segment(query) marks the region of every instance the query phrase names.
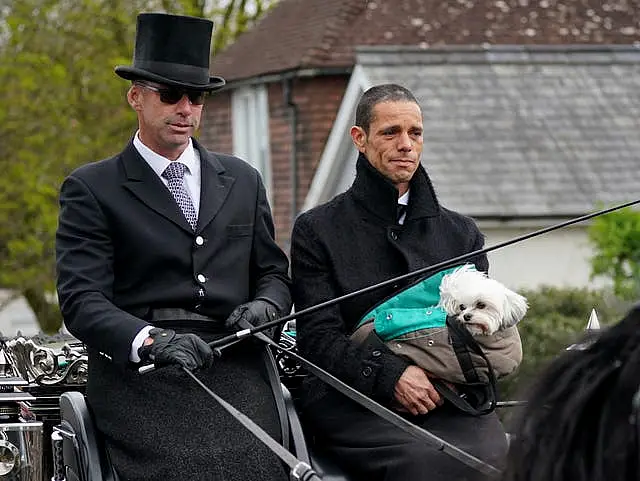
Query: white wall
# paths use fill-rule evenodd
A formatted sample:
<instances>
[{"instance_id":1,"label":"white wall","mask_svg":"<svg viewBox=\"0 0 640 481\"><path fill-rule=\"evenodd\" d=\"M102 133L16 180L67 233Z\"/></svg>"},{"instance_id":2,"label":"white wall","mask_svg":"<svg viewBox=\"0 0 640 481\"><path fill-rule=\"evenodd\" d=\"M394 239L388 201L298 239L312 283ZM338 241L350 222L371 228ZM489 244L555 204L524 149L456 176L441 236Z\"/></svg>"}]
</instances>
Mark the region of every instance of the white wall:
<instances>
[{"instance_id":1,"label":"white wall","mask_svg":"<svg viewBox=\"0 0 640 481\"><path fill-rule=\"evenodd\" d=\"M566 228L536 237L489 253L490 267L490 276L513 288L535 288L545 284L560 287L602 287L606 282L601 278L589 280L591 270L590 261L593 251L590 247L584 227L579 226ZM485 246L492 246L539 229L540 225L529 228L492 227L479 223L480 227L486 237Z\"/></svg>"},{"instance_id":2,"label":"white wall","mask_svg":"<svg viewBox=\"0 0 640 481\"><path fill-rule=\"evenodd\" d=\"M0 333L6 337L14 337L19 330L23 336L32 336L38 334L40 329L34 314L25 299L22 297L8 301L11 292L5 289L0 289Z\"/></svg>"}]
</instances>

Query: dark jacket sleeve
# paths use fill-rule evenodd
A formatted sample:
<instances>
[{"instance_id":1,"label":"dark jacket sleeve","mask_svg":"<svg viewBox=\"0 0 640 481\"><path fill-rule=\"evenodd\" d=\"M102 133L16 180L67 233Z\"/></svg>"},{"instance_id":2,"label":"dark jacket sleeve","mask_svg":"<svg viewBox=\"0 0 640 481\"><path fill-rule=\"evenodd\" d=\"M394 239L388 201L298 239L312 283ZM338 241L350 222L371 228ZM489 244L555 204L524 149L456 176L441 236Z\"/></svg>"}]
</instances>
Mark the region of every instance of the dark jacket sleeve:
<instances>
[{"instance_id":1,"label":"dark jacket sleeve","mask_svg":"<svg viewBox=\"0 0 640 481\"><path fill-rule=\"evenodd\" d=\"M281 314L288 314L292 306L290 287L291 282L288 274L289 262L285 254L275 241L274 234L274 225L263 182L258 177L258 190L255 221L254 222L254 239L252 249L252 266L254 270L252 276L256 284L256 298L268 300L278 307Z\"/></svg>"},{"instance_id":2,"label":"dark jacket sleeve","mask_svg":"<svg viewBox=\"0 0 640 481\"><path fill-rule=\"evenodd\" d=\"M338 305L335 304L309 315L301 316L296 322L296 331L299 349L301 354L364 394L382 403L389 403L393 398L395 384L409 364L386 347L377 336L370 336L364 344L358 345L349 339L349 334ZM291 255L294 301L296 312L345 294L338 289L333 279L330 257L321 238L321 233L314 230L304 214L297 219L293 230Z\"/></svg>"},{"instance_id":3,"label":"dark jacket sleeve","mask_svg":"<svg viewBox=\"0 0 640 481\"><path fill-rule=\"evenodd\" d=\"M122 365L128 364L132 341L137 333L148 324L142 320L116 307L113 303L113 261L114 257L113 246L105 216L90 189L80 178L70 175L63 183L60 194L60 204L59 223L56 236L57 286L60 305L65 324L71 333L90 347L97 350L111 358L115 362Z\"/></svg>"}]
</instances>

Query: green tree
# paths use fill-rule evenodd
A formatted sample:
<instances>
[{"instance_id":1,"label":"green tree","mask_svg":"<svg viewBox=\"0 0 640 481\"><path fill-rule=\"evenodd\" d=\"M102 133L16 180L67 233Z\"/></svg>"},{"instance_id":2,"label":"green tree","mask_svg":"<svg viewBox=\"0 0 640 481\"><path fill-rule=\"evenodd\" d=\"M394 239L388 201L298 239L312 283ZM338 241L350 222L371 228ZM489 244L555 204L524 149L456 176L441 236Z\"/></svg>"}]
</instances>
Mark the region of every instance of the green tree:
<instances>
[{"instance_id":1,"label":"green tree","mask_svg":"<svg viewBox=\"0 0 640 481\"><path fill-rule=\"evenodd\" d=\"M4 175L0 176L0 284L24 295L44 331L51 332L59 328L61 320L57 304L53 300L55 273L53 245L57 218L57 192L64 175L81 163L108 155L125 142L134 124L134 118L122 99L126 87L113 79L112 65L127 61L131 34L130 7L126 2L91 2L23 0L12 4L6 22L9 35L1 53L0 66L0 81L3 86L0 92L0 143L2 147L0 166Z\"/></svg>"},{"instance_id":2,"label":"green tree","mask_svg":"<svg viewBox=\"0 0 640 481\"><path fill-rule=\"evenodd\" d=\"M257 18L271 2L263 1L253 2L255 9L251 10L248 2L200 0L5 0L0 8L0 162L0 270L0 287L11 289L26 298L45 332L54 332L61 326L61 316L54 298L55 286L54 241L58 210L57 197L61 180L74 168L86 162L107 157L121 150L135 128L136 120L124 97L129 85L112 72L115 65L131 63L137 13L143 11L162 11L208 17L214 20L218 45L225 45Z\"/></svg>"},{"instance_id":3,"label":"green tree","mask_svg":"<svg viewBox=\"0 0 640 481\"><path fill-rule=\"evenodd\" d=\"M588 231L589 238L595 250L595 255L591 258L592 272L592 277L603 276L613 281L614 293L621 298L633 301L640 299L640 211L627 208L594 219Z\"/></svg>"}]
</instances>

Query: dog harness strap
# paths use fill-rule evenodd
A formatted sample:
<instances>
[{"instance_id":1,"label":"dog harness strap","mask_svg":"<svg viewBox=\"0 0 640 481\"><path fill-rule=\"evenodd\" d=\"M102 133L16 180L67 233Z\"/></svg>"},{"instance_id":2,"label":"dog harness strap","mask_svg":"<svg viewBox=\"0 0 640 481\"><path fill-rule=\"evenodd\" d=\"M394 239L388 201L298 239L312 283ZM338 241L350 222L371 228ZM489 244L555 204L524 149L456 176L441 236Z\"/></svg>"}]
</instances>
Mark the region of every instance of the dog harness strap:
<instances>
[{"instance_id":1,"label":"dog harness strap","mask_svg":"<svg viewBox=\"0 0 640 481\"><path fill-rule=\"evenodd\" d=\"M467 382L473 384L480 382L479 377L474 367L473 361L471 357L471 353L468 347L468 343L464 339L456 322L452 322L449 318L446 320L452 344L452 345L463 374ZM474 345L476 341L470 336ZM470 342L469 347L472 345Z\"/></svg>"},{"instance_id":2,"label":"dog harness strap","mask_svg":"<svg viewBox=\"0 0 640 481\"><path fill-rule=\"evenodd\" d=\"M475 408L465 399L452 389L444 382L433 378L432 383L437 392L448 401L452 403L457 408L468 415L477 416L487 414L492 411L489 409L479 409Z\"/></svg>"},{"instance_id":3,"label":"dog harness strap","mask_svg":"<svg viewBox=\"0 0 640 481\"><path fill-rule=\"evenodd\" d=\"M438 381L434 385L441 395L465 412L475 415L487 414L495 409L497 398L497 384L493 367L484 352L470 333L456 320L448 317L446 322L449 330L454 351L464 375L470 386L480 387L485 394L484 400L479 400L475 409L469 402L449 388L446 384ZM485 361L488 372L488 384L483 383L479 378L473 364L470 351L480 356Z\"/></svg>"}]
</instances>

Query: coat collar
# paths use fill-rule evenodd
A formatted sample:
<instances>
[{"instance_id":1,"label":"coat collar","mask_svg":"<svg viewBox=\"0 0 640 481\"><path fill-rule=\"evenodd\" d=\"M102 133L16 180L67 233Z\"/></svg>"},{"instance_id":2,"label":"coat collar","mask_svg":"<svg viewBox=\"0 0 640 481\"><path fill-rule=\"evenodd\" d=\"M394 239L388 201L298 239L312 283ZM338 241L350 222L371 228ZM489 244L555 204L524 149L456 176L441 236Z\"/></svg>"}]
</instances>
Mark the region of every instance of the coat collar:
<instances>
[{"instance_id":1,"label":"coat collar","mask_svg":"<svg viewBox=\"0 0 640 481\"><path fill-rule=\"evenodd\" d=\"M362 152L357 159L356 170L356 177L350 189L356 201L365 209L383 220L395 223L397 214L398 190L391 182L372 166ZM410 182L410 194L408 210L405 222L413 219L436 216L441 210L432 184L424 167L420 165Z\"/></svg>"},{"instance_id":2,"label":"coat collar","mask_svg":"<svg viewBox=\"0 0 640 481\"><path fill-rule=\"evenodd\" d=\"M193 232L170 192L150 166L144 160L134 146L131 140L120 156L126 178L123 183L124 187L130 191L142 202L183 229L193 234ZM225 168L216 156L205 149L196 141L192 138L194 147L200 155L201 169L201 182L200 205L196 232L202 231L211 221L221 208L236 178L225 175Z\"/></svg>"}]
</instances>

